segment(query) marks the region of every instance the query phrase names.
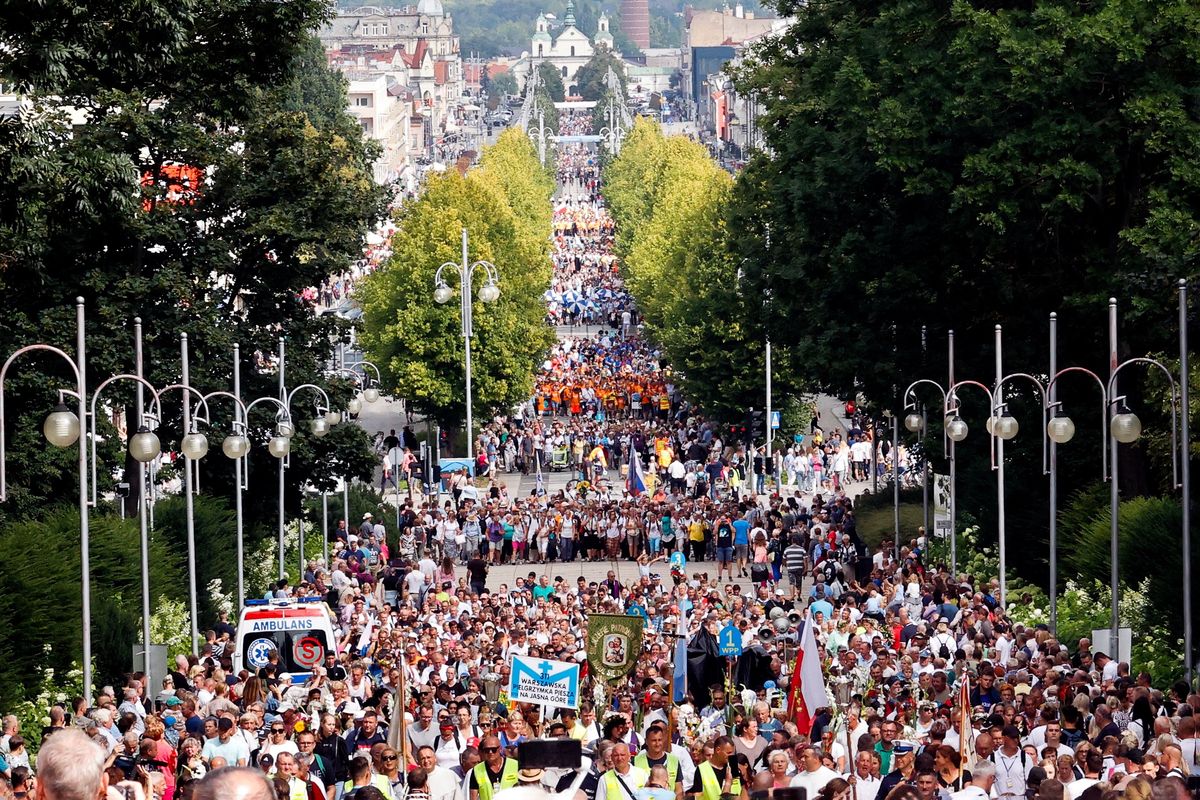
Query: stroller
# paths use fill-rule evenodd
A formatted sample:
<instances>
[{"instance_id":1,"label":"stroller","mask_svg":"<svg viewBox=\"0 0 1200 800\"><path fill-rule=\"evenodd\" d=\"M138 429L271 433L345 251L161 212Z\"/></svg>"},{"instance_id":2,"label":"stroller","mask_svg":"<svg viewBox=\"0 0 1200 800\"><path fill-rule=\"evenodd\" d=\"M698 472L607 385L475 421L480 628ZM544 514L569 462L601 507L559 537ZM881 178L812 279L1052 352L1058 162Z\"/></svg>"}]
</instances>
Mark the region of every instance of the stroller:
<instances>
[{"instance_id":1,"label":"stroller","mask_svg":"<svg viewBox=\"0 0 1200 800\"><path fill-rule=\"evenodd\" d=\"M568 469L568 447L564 445L560 447L556 447L552 449L550 467L552 471L562 471Z\"/></svg>"}]
</instances>

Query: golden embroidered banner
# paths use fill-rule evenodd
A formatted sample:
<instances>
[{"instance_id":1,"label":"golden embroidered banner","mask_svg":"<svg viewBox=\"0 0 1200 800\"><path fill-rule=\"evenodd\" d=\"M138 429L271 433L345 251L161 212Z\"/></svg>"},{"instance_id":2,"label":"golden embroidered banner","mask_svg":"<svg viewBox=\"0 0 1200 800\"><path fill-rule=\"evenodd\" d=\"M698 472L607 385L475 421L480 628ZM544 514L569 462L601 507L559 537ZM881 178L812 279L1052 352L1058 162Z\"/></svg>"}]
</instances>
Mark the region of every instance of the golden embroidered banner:
<instances>
[{"instance_id":1,"label":"golden embroidered banner","mask_svg":"<svg viewBox=\"0 0 1200 800\"><path fill-rule=\"evenodd\" d=\"M588 616L587 648L589 667L593 675L608 683L627 675L634 667L642 648L643 618L639 616L592 614Z\"/></svg>"}]
</instances>

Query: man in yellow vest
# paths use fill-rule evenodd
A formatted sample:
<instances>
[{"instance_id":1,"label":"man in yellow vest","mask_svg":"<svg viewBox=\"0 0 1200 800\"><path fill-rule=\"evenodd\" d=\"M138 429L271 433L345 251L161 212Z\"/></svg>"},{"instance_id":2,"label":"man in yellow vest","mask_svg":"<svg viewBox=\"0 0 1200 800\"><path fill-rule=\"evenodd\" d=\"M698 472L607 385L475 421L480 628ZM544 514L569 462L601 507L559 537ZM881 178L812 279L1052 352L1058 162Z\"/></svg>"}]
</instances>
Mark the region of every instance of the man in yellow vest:
<instances>
[{"instance_id":1,"label":"man in yellow vest","mask_svg":"<svg viewBox=\"0 0 1200 800\"><path fill-rule=\"evenodd\" d=\"M653 724L647 729L645 737L645 749L632 760L634 765L649 772L652 767L662 766L666 769L668 777L668 788L674 792L677 800L683 800L683 785L680 779L680 761L678 757L666 749L666 729L661 724Z\"/></svg>"},{"instance_id":2,"label":"man in yellow vest","mask_svg":"<svg viewBox=\"0 0 1200 800\"><path fill-rule=\"evenodd\" d=\"M285 751L278 754L276 762L276 775L284 778L288 782L289 800L308 800L308 794L306 782L298 777L297 773L298 769L296 760L291 753Z\"/></svg>"},{"instance_id":3,"label":"man in yellow vest","mask_svg":"<svg viewBox=\"0 0 1200 800\"><path fill-rule=\"evenodd\" d=\"M372 786L379 790L387 800L395 800L387 775L373 774L371 760L367 751L363 750L350 759L349 771L350 779L344 782L342 789L342 797L352 797L361 789L368 786Z\"/></svg>"},{"instance_id":4,"label":"man in yellow vest","mask_svg":"<svg viewBox=\"0 0 1200 800\"><path fill-rule=\"evenodd\" d=\"M649 770L632 765L629 746L623 742L617 742L609 753L609 759L612 767L601 776L597 788L595 800L636 800L636 793L647 784L649 777Z\"/></svg>"},{"instance_id":5,"label":"man in yellow vest","mask_svg":"<svg viewBox=\"0 0 1200 800\"><path fill-rule=\"evenodd\" d=\"M736 800L747 800L747 787L743 786L732 760L735 749L732 739L726 736L721 736L714 741L711 759L698 765L692 787L688 793L698 800L722 800L727 797Z\"/></svg>"},{"instance_id":6,"label":"man in yellow vest","mask_svg":"<svg viewBox=\"0 0 1200 800\"><path fill-rule=\"evenodd\" d=\"M499 737L492 735L487 735L481 740L479 748L482 759L470 772L469 789L469 800L491 800L496 792L516 785L519 777L518 760L505 757L500 749Z\"/></svg>"}]
</instances>

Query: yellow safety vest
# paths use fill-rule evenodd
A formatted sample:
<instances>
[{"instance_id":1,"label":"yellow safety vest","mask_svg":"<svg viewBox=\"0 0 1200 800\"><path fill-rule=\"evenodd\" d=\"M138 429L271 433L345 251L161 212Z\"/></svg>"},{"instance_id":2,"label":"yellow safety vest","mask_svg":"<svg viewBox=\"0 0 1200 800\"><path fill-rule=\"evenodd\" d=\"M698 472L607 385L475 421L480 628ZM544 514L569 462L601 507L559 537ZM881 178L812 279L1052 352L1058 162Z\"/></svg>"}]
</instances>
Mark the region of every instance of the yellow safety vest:
<instances>
[{"instance_id":1,"label":"yellow safety vest","mask_svg":"<svg viewBox=\"0 0 1200 800\"><path fill-rule=\"evenodd\" d=\"M649 772L637 766L631 766L630 770L618 780L616 770L610 769L604 775L607 800L636 800L629 796L630 792L636 792L645 786L649 778ZM623 780L625 786L620 785Z\"/></svg>"},{"instance_id":2,"label":"yellow safety vest","mask_svg":"<svg viewBox=\"0 0 1200 800\"><path fill-rule=\"evenodd\" d=\"M494 792L485 762L481 762L472 769L476 782L479 800L491 800ZM505 757L499 785L501 790L517 785L519 766L517 760Z\"/></svg>"},{"instance_id":3,"label":"yellow safety vest","mask_svg":"<svg viewBox=\"0 0 1200 800\"><path fill-rule=\"evenodd\" d=\"M667 769L669 777L669 788L674 790L676 785L680 763L678 757L669 752L666 755L665 765ZM647 753L642 750L633 760L634 765L643 769L649 772L651 767Z\"/></svg>"},{"instance_id":4,"label":"yellow safety vest","mask_svg":"<svg viewBox=\"0 0 1200 800\"><path fill-rule=\"evenodd\" d=\"M392 797L391 784L385 775L373 774L368 785L370 785L380 790L385 797ZM347 794L355 788L353 779L344 782L343 787L343 795ZM308 796L306 791L305 797Z\"/></svg>"},{"instance_id":5,"label":"yellow safety vest","mask_svg":"<svg viewBox=\"0 0 1200 800\"><path fill-rule=\"evenodd\" d=\"M717 778L714 768L710 762L705 761L700 764L698 769L701 780L703 800L720 800L722 794L721 783ZM739 778L733 777L730 788L730 794L737 796L741 794L741 784ZM736 769L732 762L725 767L736 775Z\"/></svg>"}]
</instances>

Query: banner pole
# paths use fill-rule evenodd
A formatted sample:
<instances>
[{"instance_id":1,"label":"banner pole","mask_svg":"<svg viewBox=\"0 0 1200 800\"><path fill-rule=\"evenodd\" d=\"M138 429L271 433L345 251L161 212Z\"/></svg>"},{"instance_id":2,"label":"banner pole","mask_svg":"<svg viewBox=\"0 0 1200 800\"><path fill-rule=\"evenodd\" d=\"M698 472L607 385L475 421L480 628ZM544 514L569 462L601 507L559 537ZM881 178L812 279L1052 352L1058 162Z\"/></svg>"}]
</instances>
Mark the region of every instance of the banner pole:
<instances>
[{"instance_id":1,"label":"banner pole","mask_svg":"<svg viewBox=\"0 0 1200 800\"><path fill-rule=\"evenodd\" d=\"M400 737L401 757L406 769L410 761L410 751L407 733L406 711L407 703L407 690L406 686L407 678L407 658L402 657L402 663L397 700L398 706L398 724Z\"/></svg>"}]
</instances>

